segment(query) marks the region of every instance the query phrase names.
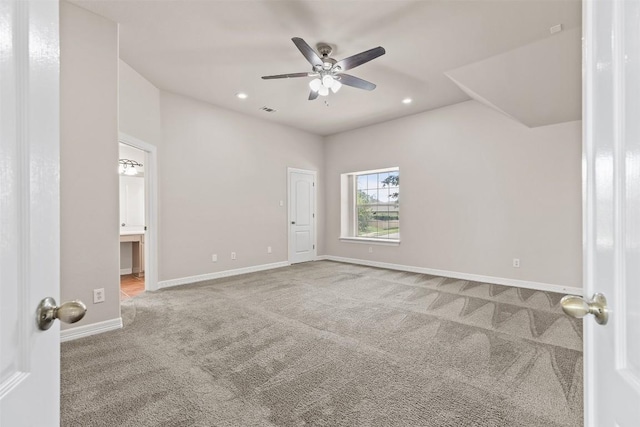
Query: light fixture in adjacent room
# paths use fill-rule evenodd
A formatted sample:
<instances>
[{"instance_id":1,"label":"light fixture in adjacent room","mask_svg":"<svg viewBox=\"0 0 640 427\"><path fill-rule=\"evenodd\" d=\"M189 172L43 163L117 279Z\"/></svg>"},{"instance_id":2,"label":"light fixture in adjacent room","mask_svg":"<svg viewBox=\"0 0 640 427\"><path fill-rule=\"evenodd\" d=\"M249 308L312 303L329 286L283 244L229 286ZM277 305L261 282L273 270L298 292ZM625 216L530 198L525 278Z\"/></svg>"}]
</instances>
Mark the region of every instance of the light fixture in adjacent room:
<instances>
[{"instance_id":1,"label":"light fixture in adjacent room","mask_svg":"<svg viewBox=\"0 0 640 427\"><path fill-rule=\"evenodd\" d=\"M238 92L240 93L236 93L236 97L242 100L249 98L247 94L243 92Z\"/></svg>"},{"instance_id":2,"label":"light fixture in adjacent room","mask_svg":"<svg viewBox=\"0 0 640 427\"><path fill-rule=\"evenodd\" d=\"M126 159L119 159L119 169L118 167L119 174L130 176L134 176L138 174L136 167L142 167L143 165L137 161Z\"/></svg>"},{"instance_id":3,"label":"light fixture in adjacent room","mask_svg":"<svg viewBox=\"0 0 640 427\"><path fill-rule=\"evenodd\" d=\"M404 98L402 101L402 103L407 105L412 103L412 99L410 98Z\"/></svg>"}]
</instances>

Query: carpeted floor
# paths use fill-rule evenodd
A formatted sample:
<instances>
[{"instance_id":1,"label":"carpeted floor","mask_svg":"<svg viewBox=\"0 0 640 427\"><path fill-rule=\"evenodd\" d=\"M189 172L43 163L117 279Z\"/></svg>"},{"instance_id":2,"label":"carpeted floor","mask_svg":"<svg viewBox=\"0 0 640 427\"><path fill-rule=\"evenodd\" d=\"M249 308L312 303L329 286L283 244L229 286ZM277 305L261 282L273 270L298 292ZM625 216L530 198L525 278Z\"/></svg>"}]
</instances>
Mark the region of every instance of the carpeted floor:
<instances>
[{"instance_id":1,"label":"carpeted floor","mask_svg":"<svg viewBox=\"0 0 640 427\"><path fill-rule=\"evenodd\" d=\"M123 303L124 329L62 344L62 426L441 426L582 426L582 322L562 315L558 302L563 295L325 261L321 261L141 294Z\"/></svg>"}]
</instances>

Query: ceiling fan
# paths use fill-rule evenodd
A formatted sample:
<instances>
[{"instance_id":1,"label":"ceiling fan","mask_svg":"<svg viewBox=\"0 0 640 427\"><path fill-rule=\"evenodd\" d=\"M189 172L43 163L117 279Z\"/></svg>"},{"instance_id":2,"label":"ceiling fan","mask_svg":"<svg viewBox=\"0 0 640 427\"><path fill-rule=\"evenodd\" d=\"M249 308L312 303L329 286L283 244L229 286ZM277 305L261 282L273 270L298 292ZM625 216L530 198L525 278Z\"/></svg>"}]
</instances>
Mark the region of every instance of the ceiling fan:
<instances>
[{"instance_id":1,"label":"ceiling fan","mask_svg":"<svg viewBox=\"0 0 640 427\"><path fill-rule=\"evenodd\" d=\"M377 86L372 83L343 72L352 69L385 54L385 49L381 47L374 48L338 61L328 56L332 53L332 47L324 43L318 44L318 53L309 46L302 38L294 37L292 41L312 66L312 71L268 76L263 76L262 79L276 79L302 77L316 77L309 84L311 91L308 99L313 100L319 96L328 96L330 90L335 94L344 85L371 91Z\"/></svg>"}]
</instances>

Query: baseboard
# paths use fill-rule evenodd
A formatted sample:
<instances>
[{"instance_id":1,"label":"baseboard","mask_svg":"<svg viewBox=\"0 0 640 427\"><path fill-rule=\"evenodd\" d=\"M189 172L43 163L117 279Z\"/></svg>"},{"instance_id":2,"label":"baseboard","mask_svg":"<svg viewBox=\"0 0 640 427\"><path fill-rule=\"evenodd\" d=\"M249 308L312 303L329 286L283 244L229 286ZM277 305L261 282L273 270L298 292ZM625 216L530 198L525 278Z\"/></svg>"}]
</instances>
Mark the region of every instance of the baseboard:
<instances>
[{"instance_id":1,"label":"baseboard","mask_svg":"<svg viewBox=\"0 0 640 427\"><path fill-rule=\"evenodd\" d=\"M382 268L444 277L465 280L531 289L535 290L560 293L569 294L582 295L584 291L580 288L564 286L560 285L514 279L496 277L465 273L411 266L382 262L325 255L322 259L327 260Z\"/></svg>"},{"instance_id":2,"label":"baseboard","mask_svg":"<svg viewBox=\"0 0 640 427\"><path fill-rule=\"evenodd\" d=\"M329 256L325 255L320 255L315 257L315 261L329 260Z\"/></svg>"},{"instance_id":3,"label":"baseboard","mask_svg":"<svg viewBox=\"0 0 640 427\"><path fill-rule=\"evenodd\" d=\"M120 275L124 275L133 274L132 268L123 268L125 269L120 269Z\"/></svg>"},{"instance_id":4,"label":"baseboard","mask_svg":"<svg viewBox=\"0 0 640 427\"><path fill-rule=\"evenodd\" d=\"M122 319L118 318L109 320L76 327L60 331L60 338L61 342L65 342L113 330L119 329L123 327Z\"/></svg>"},{"instance_id":5,"label":"baseboard","mask_svg":"<svg viewBox=\"0 0 640 427\"><path fill-rule=\"evenodd\" d=\"M248 267L205 274L161 281L158 282L158 289L176 286L221 278L268 270L285 267L291 264L287 261L260 265Z\"/></svg>"}]
</instances>

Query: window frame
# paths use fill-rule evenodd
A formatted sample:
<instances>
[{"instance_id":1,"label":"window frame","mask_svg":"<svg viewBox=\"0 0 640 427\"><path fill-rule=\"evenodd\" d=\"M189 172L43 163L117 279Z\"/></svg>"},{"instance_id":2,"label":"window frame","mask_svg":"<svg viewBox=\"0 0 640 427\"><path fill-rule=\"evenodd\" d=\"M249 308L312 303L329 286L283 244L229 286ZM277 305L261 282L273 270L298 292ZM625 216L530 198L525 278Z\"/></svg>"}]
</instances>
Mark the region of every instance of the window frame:
<instances>
[{"instance_id":1,"label":"window frame","mask_svg":"<svg viewBox=\"0 0 640 427\"><path fill-rule=\"evenodd\" d=\"M396 172L400 175L400 166L353 172L341 174L341 223L339 240L346 243L361 243L379 245L398 246L401 240L400 235L397 239L368 237L361 237L357 236L358 221L357 206L357 182L358 176L389 172ZM400 209L398 200L398 214Z\"/></svg>"}]
</instances>

